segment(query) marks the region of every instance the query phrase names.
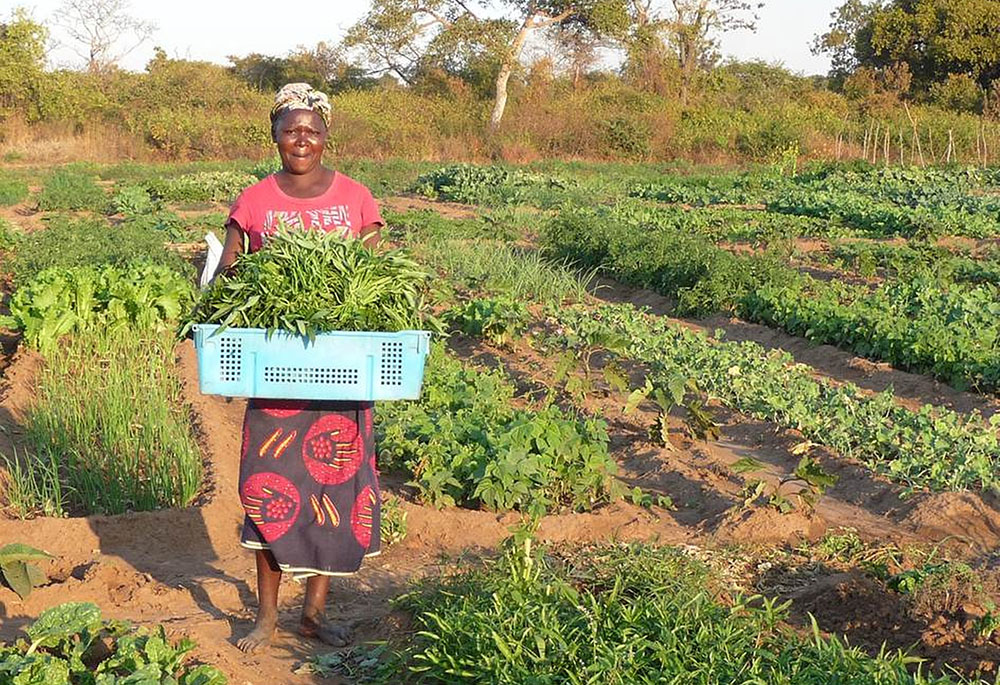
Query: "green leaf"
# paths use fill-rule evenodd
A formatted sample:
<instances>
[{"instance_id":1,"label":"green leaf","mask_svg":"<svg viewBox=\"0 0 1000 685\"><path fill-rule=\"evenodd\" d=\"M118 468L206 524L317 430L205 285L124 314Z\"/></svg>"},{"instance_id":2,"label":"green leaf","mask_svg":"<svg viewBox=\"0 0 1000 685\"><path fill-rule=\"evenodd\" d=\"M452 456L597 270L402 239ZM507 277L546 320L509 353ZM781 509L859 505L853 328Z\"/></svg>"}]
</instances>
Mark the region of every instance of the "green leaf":
<instances>
[{"instance_id":1,"label":"green leaf","mask_svg":"<svg viewBox=\"0 0 1000 685\"><path fill-rule=\"evenodd\" d=\"M27 598L30 594L32 589L32 585L26 562L22 561L15 561L2 564L0 564L0 571L3 575L5 580L13 591L23 600Z\"/></svg>"},{"instance_id":2,"label":"green leaf","mask_svg":"<svg viewBox=\"0 0 1000 685\"><path fill-rule=\"evenodd\" d=\"M52 555L40 550L21 543L13 543L0 548L0 564L16 561L41 561L53 558Z\"/></svg>"},{"instance_id":3,"label":"green leaf","mask_svg":"<svg viewBox=\"0 0 1000 685\"><path fill-rule=\"evenodd\" d=\"M744 457L730 465L730 470L737 474L742 474L760 470L764 465L760 462L750 457Z\"/></svg>"},{"instance_id":4,"label":"green leaf","mask_svg":"<svg viewBox=\"0 0 1000 685\"><path fill-rule=\"evenodd\" d=\"M633 413L641 402L645 400L653 389L653 386L647 377L644 387L633 390L628 397L622 412L627 415Z\"/></svg>"},{"instance_id":5,"label":"green leaf","mask_svg":"<svg viewBox=\"0 0 1000 685\"><path fill-rule=\"evenodd\" d=\"M100 611L96 604L86 602L70 602L49 609L42 613L36 621L25 630L33 643L28 653L33 652L38 646L52 646L64 639L88 629L93 629L100 625L101 619Z\"/></svg>"}]
</instances>

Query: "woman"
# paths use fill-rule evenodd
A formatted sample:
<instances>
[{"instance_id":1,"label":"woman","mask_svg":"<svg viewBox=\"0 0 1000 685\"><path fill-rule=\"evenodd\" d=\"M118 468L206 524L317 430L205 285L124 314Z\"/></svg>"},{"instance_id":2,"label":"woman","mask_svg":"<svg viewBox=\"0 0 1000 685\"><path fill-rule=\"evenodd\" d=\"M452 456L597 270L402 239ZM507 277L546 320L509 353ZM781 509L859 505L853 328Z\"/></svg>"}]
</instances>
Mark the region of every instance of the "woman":
<instances>
[{"instance_id":1,"label":"woman","mask_svg":"<svg viewBox=\"0 0 1000 685\"><path fill-rule=\"evenodd\" d=\"M374 451L371 403L251 399L245 412L241 455L240 494L246 515L240 543L256 552L259 606L254 629L237 644L248 653L269 644L276 626L278 589L283 572L308 578L299 633L341 647L350 641L349 627L326 624L324 613L331 576L356 573L364 557L379 553L380 499ZM277 94L270 116L273 138L282 162L282 169L243 191L232 207L226 227L226 238L219 271L227 269L245 248L255 252L278 227L332 231L376 244L383 221L367 187L322 165L331 111L327 96L303 83L285 85Z\"/></svg>"}]
</instances>

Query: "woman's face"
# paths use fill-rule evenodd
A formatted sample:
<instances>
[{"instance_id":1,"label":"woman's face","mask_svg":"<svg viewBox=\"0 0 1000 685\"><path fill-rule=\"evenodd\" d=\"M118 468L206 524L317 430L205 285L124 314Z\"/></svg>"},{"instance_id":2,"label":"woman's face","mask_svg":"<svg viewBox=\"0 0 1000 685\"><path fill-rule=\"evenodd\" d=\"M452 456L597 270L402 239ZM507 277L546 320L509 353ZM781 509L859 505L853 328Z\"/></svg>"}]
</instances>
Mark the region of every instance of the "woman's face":
<instances>
[{"instance_id":1,"label":"woman's face","mask_svg":"<svg viewBox=\"0 0 1000 685\"><path fill-rule=\"evenodd\" d=\"M281 116L275 124L274 137L284 170L289 173L299 175L309 173L320 166L327 137L327 128L322 118L315 111L304 110L293 110Z\"/></svg>"}]
</instances>

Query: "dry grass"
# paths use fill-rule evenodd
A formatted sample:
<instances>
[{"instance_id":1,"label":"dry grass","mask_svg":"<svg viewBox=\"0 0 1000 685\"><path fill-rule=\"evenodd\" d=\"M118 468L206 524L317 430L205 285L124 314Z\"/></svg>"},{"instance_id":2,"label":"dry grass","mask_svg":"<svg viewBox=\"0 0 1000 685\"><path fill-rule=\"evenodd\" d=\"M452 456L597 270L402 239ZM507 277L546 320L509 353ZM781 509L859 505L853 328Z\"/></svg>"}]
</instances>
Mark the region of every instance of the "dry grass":
<instances>
[{"instance_id":1,"label":"dry grass","mask_svg":"<svg viewBox=\"0 0 1000 685\"><path fill-rule=\"evenodd\" d=\"M27 164L58 164L82 161L111 162L127 159L139 161L150 161L155 159L155 153L139 139L124 133L112 127L96 124L81 130L74 130L74 126L64 123L42 123L29 125L21 119L12 118L0 124L0 158L4 163Z\"/></svg>"}]
</instances>

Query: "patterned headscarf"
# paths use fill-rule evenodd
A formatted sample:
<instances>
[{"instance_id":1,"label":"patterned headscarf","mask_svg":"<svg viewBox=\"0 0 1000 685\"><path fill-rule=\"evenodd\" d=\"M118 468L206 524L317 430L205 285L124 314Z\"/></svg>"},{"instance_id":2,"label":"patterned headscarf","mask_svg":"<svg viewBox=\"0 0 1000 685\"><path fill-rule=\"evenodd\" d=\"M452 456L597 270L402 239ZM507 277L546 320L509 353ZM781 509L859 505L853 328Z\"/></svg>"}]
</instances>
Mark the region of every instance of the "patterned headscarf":
<instances>
[{"instance_id":1,"label":"patterned headscarf","mask_svg":"<svg viewBox=\"0 0 1000 685\"><path fill-rule=\"evenodd\" d=\"M290 83L285 85L277 92L270 116L270 120L273 128L276 121L285 113L294 110L309 110L317 113L323 120L328 128L330 124L331 106L327 95L321 91L313 89L308 83Z\"/></svg>"}]
</instances>

